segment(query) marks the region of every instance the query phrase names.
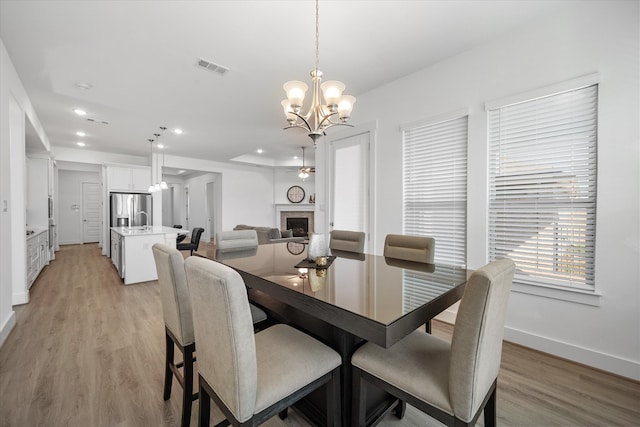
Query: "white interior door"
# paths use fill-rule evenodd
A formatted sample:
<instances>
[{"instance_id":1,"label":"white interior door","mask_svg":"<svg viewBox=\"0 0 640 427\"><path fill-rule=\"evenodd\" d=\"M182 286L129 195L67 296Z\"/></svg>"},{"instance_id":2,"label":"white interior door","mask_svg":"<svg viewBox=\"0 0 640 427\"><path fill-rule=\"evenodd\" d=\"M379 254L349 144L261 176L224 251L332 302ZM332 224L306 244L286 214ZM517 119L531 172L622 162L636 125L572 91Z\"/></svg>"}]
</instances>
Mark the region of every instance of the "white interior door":
<instances>
[{"instance_id":1,"label":"white interior door","mask_svg":"<svg viewBox=\"0 0 640 427\"><path fill-rule=\"evenodd\" d=\"M362 231L366 233L365 252L369 252L370 237L370 229L373 223L371 203L372 149L372 130L355 130L346 136L332 139L329 144L330 195L329 200L330 209L329 230L337 229L341 230Z\"/></svg>"},{"instance_id":2,"label":"white interior door","mask_svg":"<svg viewBox=\"0 0 640 427\"><path fill-rule=\"evenodd\" d=\"M83 235L83 243L89 243L98 242L100 239L100 223L101 201L101 187L99 183L82 183Z\"/></svg>"}]
</instances>

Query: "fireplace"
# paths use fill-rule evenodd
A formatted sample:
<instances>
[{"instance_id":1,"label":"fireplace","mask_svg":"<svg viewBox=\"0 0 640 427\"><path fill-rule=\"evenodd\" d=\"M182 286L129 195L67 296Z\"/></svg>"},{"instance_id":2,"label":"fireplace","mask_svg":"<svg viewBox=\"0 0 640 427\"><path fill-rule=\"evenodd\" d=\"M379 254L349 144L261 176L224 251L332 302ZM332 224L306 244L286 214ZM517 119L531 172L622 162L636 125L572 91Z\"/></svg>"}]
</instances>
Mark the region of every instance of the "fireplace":
<instances>
[{"instance_id":1,"label":"fireplace","mask_svg":"<svg viewBox=\"0 0 640 427\"><path fill-rule=\"evenodd\" d=\"M305 217L286 217L286 230L293 230L293 237L307 237L309 229L308 224L309 226L309 219Z\"/></svg>"},{"instance_id":2,"label":"fireplace","mask_svg":"<svg viewBox=\"0 0 640 427\"><path fill-rule=\"evenodd\" d=\"M293 230L293 228L302 228L304 231L298 233L294 232L295 237L296 236L308 237L308 233L314 233L314 215L313 206L307 205L294 204L288 203L290 204L280 204L276 205L276 218L279 218L280 230ZM306 220L304 225L296 225L290 223L289 219L300 220Z\"/></svg>"}]
</instances>

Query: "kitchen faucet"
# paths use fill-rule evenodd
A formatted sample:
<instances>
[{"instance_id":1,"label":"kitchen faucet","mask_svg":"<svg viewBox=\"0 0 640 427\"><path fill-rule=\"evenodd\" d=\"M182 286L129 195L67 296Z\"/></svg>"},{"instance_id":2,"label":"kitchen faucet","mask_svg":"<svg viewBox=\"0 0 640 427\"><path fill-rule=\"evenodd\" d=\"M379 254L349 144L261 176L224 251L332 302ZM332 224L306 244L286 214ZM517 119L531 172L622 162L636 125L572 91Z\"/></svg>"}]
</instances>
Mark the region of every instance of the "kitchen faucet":
<instances>
[{"instance_id":1,"label":"kitchen faucet","mask_svg":"<svg viewBox=\"0 0 640 427\"><path fill-rule=\"evenodd\" d=\"M146 225L145 224L144 229L148 230L152 227L149 226L148 219L148 214L144 211L139 211L140 212L136 213L136 216L140 214L144 214L145 215Z\"/></svg>"}]
</instances>

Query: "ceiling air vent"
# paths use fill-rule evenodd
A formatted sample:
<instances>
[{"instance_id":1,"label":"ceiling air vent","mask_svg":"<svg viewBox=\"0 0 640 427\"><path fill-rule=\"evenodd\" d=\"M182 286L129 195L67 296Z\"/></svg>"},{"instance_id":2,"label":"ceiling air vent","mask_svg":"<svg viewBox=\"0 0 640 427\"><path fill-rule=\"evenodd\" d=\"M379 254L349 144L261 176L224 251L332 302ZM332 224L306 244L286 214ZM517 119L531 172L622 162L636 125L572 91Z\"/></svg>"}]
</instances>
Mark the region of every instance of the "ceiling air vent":
<instances>
[{"instance_id":1,"label":"ceiling air vent","mask_svg":"<svg viewBox=\"0 0 640 427\"><path fill-rule=\"evenodd\" d=\"M223 66L218 64L216 64L201 58L199 58L196 65L201 68L223 75L228 71L229 71L229 68Z\"/></svg>"},{"instance_id":2,"label":"ceiling air vent","mask_svg":"<svg viewBox=\"0 0 640 427\"><path fill-rule=\"evenodd\" d=\"M107 125L110 123L107 121L101 120L96 118L88 117L87 116L86 120L93 123Z\"/></svg>"}]
</instances>

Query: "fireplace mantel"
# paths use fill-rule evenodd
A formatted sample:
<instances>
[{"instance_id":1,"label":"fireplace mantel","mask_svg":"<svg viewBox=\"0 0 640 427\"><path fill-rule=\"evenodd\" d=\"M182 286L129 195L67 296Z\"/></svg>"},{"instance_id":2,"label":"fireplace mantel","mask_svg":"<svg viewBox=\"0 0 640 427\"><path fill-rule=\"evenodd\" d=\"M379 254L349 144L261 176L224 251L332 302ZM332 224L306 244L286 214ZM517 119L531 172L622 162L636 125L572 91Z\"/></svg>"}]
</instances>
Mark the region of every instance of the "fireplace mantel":
<instances>
[{"instance_id":1,"label":"fireplace mantel","mask_svg":"<svg viewBox=\"0 0 640 427\"><path fill-rule=\"evenodd\" d=\"M286 204L275 204L276 212L277 214L281 211L315 211L315 204L303 203L290 203Z\"/></svg>"},{"instance_id":2,"label":"fireplace mantel","mask_svg":"<svg viewBox=\"0 0 640 427\"><path fill-rule=\"evenodd\" d=\"M276 220L279 224L280 229L286 229L286 218L292 216L309 218L308 228L311 233L314 229L314 220L315 204L301 203L295 204L292 203L288 204L275 204L276 215L275 216ZM291 214L296 213L295 216Z\"/></svg>"}]
</instances>

